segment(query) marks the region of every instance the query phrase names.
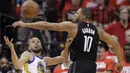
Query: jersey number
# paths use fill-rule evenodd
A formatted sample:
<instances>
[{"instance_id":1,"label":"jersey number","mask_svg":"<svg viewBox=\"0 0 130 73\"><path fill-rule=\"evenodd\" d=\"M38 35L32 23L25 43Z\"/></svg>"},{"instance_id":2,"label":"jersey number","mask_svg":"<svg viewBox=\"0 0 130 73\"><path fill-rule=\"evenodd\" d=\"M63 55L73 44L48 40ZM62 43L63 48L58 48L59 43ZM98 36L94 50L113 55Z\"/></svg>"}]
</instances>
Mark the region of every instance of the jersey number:
<instances>
[{"instance_id":1,"label":"jersey number","mask_svg":"<svg viewBox=\"0 0 130 73\"><path fill-rule=\"evenodd\" d=\"M93 37L89 36L84 36L85 40L84 45L84 51L87 52L85 51L89 52L90 52L90 50L92 45Z\"/></svg>"}]
</instances>

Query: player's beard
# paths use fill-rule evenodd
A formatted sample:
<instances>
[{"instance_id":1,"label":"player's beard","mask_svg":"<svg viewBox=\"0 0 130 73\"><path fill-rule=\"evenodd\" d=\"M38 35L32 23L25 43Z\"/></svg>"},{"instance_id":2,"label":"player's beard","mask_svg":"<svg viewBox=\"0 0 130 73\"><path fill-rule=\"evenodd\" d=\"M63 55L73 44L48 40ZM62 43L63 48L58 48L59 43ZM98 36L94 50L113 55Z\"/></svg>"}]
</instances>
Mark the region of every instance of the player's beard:
<instances>
[{"instance_id":1,"label":"player's beard","mask_svg":"<svg viewBox=\"0 0 130 73\"><path fill-rule=\"evenodd\" d=\"M31 48L32 52L37 53L39 53L43 50L41 48L36 50L32 49Z\"/></svg>"},{"instance_id":2,"label":"player's beard","mask_svg":"<svg viewBox=\"0 0 130 73\"><path fill-rule=\"evenodd\" d=\"M2 73L8 73L6 72L10 69L8 67L4 67L2 68L1 69Z\"/></svg>"}]
</instances>

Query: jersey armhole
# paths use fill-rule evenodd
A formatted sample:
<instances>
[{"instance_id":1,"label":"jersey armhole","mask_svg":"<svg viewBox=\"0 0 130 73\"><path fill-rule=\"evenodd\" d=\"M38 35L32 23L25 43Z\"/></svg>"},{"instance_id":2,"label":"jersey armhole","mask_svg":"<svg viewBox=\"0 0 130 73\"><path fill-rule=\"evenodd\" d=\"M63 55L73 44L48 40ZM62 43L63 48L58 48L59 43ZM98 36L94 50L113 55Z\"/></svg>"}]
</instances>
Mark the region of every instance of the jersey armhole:
<instances>
[{"instance_id":1,"label":"jersey armhole","mask_svg":"<svg viewBox=\"0 0 130 73\"><path fill-rule=\"evenodd\" d=\"M35 56L33 54L33 59L30 61L28 61L28 64L32 63L35 59Z\"/></svg>"}]
</instances>

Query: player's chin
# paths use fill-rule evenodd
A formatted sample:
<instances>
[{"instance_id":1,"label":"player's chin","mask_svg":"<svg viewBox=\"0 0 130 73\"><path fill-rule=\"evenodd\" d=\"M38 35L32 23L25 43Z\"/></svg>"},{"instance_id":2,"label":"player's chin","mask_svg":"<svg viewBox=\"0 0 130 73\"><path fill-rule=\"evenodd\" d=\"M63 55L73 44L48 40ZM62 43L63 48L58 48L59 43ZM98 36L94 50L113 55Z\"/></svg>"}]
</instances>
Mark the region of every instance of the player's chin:
<instances>
[{"instance_id":1,"label":"player's chin","mask_svg":"<svg viewBox=\"0 0 130 73\"><path fill-rule=\"evenodd\" d=\"M41 49L33 49L31 50L35 53L39 53L43 50Z\"/></svg>"}]
</instances>

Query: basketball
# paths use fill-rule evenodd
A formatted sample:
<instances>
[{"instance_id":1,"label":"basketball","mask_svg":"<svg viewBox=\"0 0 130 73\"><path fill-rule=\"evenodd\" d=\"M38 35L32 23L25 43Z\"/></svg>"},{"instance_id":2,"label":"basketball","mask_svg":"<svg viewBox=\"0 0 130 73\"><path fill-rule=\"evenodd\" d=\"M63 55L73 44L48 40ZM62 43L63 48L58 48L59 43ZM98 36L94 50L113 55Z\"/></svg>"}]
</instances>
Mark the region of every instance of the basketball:
<instances>
[{"instance_id":1,"label":"basketball","mask_svg":"<svg viewBox=\"0 0 130 73\"><path fill-rule=\"evenodd\" d=\"M36 2L31 0L28 0L24 2L21 7L21 11L24 18L36 18L34 17L38 16L39 10L39 6Z\"/></svg>"}]
</instances>

